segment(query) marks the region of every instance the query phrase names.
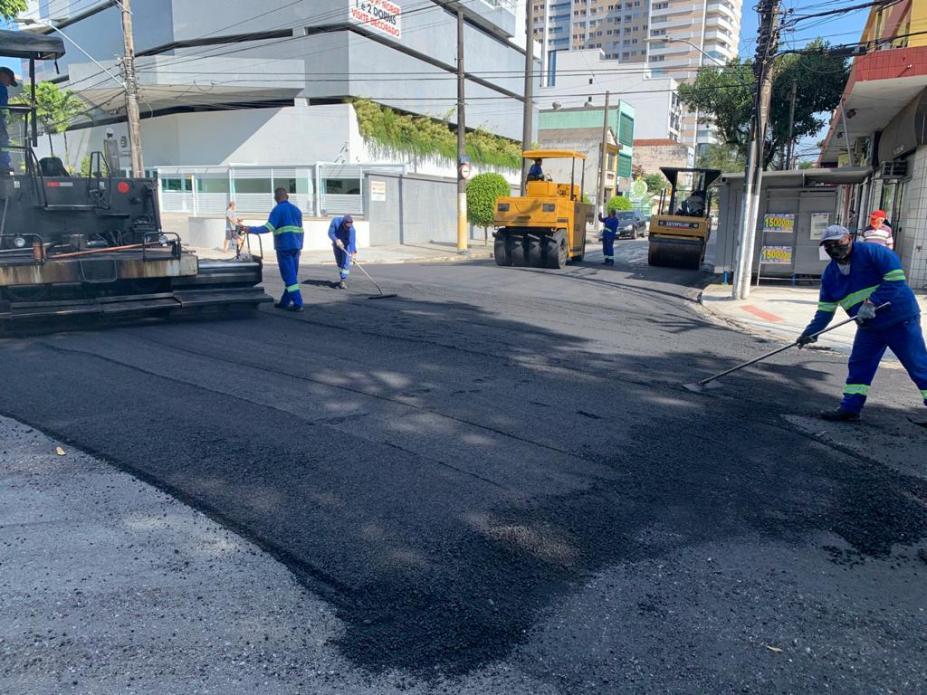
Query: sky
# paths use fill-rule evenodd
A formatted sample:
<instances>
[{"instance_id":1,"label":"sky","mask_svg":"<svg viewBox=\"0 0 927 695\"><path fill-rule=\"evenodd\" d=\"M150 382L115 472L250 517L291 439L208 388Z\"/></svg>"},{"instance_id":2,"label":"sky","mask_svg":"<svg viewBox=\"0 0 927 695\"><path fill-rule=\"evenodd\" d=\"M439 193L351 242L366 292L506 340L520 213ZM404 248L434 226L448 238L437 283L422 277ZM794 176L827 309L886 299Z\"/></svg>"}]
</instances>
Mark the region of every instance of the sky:
<instances>
[{"instance_id":1,"label":"sky","mask_svg":"<svg viewBox=\"0 0 927 695\"><path fill-rule=\"evenodd\" d=\"M780 41L783 48L799 48L819 36L831 44L839 44L854 43L859 40L869 12L869 8L844 14L811 19L800 22L792 29L783 32ZM758 0L744 0L743 6L740 54L742 58L751 57L755 51L758 17L755 8ZM795 15L810 14L863 3L844 0L782 0L782 9Z\"/></svg>"}]
</instances>

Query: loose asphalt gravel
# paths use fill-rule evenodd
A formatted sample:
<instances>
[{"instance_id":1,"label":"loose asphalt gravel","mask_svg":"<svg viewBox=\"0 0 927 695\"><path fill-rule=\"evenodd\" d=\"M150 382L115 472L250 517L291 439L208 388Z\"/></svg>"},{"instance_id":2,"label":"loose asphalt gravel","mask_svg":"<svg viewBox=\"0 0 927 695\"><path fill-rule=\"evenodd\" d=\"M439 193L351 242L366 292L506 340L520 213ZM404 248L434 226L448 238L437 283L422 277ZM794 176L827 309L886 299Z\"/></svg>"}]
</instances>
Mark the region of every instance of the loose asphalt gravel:
<instances>
[{"instance_id":1,"label":"loose asphalt gravel","mask_svg":"<svg viewBox=\"0 0 927 695\"><path fill-rule=\"evenodd\" d=\"M141 325L0 341L0 413L140 478L211 518L210 534L228 533L233 545L266 551L291 572L262 555L267 592L286 592L286 613L272 639L292 660L269 676L267 692L443 692L923 692L927 683L927 478L927 432L904 419L919 407L917 392L900 369L882 370L862 426L825 425L807 416L836 402L845 359L822 350L794 351L727 379L723 390L696 396L680 386L770 349L770 343L713 323L696 304L699 274L647 268L644 242L627 242L614 269L587 262L561 272L497 268L487 262L369 267L392 299L368 301L371 288L358 276L346 292L325 287L331 268L305 268L306 313L290 316L265 307L254 319ZM16 666L0 668L0 690L50 669L28 658L31 635L11 616L0 618L0 652ZM14 526L0 526L0 593L22 591ZM109 655L110 673L131 675L157 647ZM220 586L232 605L261 605L245 575ZM191 623L167 610L152 631ZM312 681L321 659L337 662L337 673ZM64 670L68 652L52 645L45 656ZM115 544L100 557L117 566L124 549ZM192 666L181 666L189 687L201 682ZM214 692L255 691L245 680ZM117 692L91 675L92 692ZM169 599L154 590L148 598L154 610ZM314 621L325 623L323 645L316 644ZM160 692L149 675L138 692ZM70 586L49 574L61 593Z\"/></svg>"}]
</instances>

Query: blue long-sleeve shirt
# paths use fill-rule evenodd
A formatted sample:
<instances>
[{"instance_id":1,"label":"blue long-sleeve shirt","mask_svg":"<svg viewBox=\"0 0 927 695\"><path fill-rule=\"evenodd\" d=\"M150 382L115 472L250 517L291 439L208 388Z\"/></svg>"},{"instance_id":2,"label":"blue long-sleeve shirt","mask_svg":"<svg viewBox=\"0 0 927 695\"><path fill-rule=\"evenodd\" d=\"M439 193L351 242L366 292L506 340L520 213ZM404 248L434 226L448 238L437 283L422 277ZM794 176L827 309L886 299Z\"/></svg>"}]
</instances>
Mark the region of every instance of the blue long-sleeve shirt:
<instances>
[{"instance_id":1,"label":"blue long-sleeve shirt","mask_svg":"<svg viewBox=\"0 0 927 695\"><path fill-rule=\"evenodd\" d=\"M619 220L617 216L605 217L599 214L599 220L604 226L607 232L611 234L617 234L620 225Z\"/></svg>"},{"instance_id":2,"label":"blue long-sleeve shirt","mask_svg":"<svg viewBox=\"0 0 927 695\"><path fill-rule=\"evenodd\" d=\"M301 250L303 246L304 231L303 229L302 214L298 207L285 200L278 203L271 212L267 223L261 226L249 227L249 231L256 234L269 233L274 234L274 249L279 250Z\"/></svg>"},{"instance_id":3,"label":"blue long-sleeve shirt","mask_svg":"<svg viewBox=\"0 0 927 695\"><path fill-rule=\"evenodd\" d=\"M846 276L841 273L835 260L829 263L822 276L818 310L811 322L805 330L805 334L815 333L827 327L833 317L838 306L844 308L850 317L855 316L863 302L867 300L877 306L890 302L890 306L879 311L875 318L864 322L860 328L871 330L880 330L920 315L920 310L913 292L907 284L900 260L894 252L880 245L855 242L850 257L850 271Z\"/></svg>"},{"instance_id":4,"label":"blue long-sleeve shirt","mask_svg":"<svg viewBox=\"0 0 927 695\"><path fill-rule=\"evenodd\" d=\"M328 232L328 236L334 245L336 239L341 241L348 253L354 254L357 250L355 229L353 225L346 229L343 224L343 217L336 217L331 220Z\"/></svg>"}]
</instances>

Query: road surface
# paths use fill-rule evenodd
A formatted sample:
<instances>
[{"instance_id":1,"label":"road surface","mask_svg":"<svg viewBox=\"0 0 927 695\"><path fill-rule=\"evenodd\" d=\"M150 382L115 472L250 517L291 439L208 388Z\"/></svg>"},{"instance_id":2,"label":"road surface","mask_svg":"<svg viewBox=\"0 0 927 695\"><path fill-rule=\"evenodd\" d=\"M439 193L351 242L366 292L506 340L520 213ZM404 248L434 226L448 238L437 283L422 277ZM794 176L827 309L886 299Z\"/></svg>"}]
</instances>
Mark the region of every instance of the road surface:
<instances>
[{"instance_id":1,"label":"road surface","mask_svg":"<svg viewBox=\"0 0 927 695\"><path fill-rule=\"evenodd\" d=\"M393 299L368 300L371 288L358 273L347 292L327 288L332 267L304 268L306 312L297 316L265 307L254 320L153 324L7 340L0 343L0 411L160 487L272 553L311 593L331 606L343 628L332 646L359 674L393 674L398 685L468 683L492 673L474 692L915 692L927 684L927 565L922 557L927 531L926 433L903 418L919 406L916 391L901 371L884 369L877 380L867 423L857 428L820 425L806 416L834 404L844 372L843 358L823 351L797 351L727 380L725 388L706 397L683 390L681 385L768 350L770 344L711 322L696 305L699 274L646 268L644 242L626 242L613 269L588 261L560 272L496 267L487 262L369 267Z\"/></svg>"}]
</instances>

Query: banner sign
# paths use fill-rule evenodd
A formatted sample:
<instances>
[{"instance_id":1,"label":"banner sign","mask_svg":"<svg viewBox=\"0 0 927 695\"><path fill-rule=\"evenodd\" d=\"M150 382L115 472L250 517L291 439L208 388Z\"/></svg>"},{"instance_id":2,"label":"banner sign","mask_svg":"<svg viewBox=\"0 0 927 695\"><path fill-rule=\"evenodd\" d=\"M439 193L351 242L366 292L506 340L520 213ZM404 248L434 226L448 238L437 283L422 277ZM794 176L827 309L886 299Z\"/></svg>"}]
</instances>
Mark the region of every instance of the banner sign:
<instances>
[{"instance_id":1,"label":"banner sign","mask_svg":"<svg viewBox=\"0 0 927 695\"><path fill-rule=\"evenodd\" d=\"M823 232L830 224L830 213L826 212L819 212L815 213L811 213L810 234L810 240L819 240L822 238Z\"/></svg>"},{"instance_id":2,"label":"banner sign","mask_svg":"<svg viewBox=\"0 0 927 695\"><path fill-rule=\"evenodd\" d=\"M774 265L792 265L793 248L790 246L763 246L761 252L760 263Z\"/></svg>"},{"instance_id":3,"label":"banner sign","mask_svg":"<svg viewBox=\"0 0 927 695\"><path fill-rule=\"evenodd\" d=\"M385 0L349 0L349 17L352 22L366 27L395 39L401 38L401 8L398 4Z\"/></svg>"},{"instance_id":4,"label":"banner sign","mask_svg":"<svg viewBox=\"0 0 927 695\"><path fill-rule=\"evenodd\" d=\"M795 218L795 214L791 213L774 213L764 215L763 230L766 233L792 233L794 229Z\"/></svg>"}]
</instances>

